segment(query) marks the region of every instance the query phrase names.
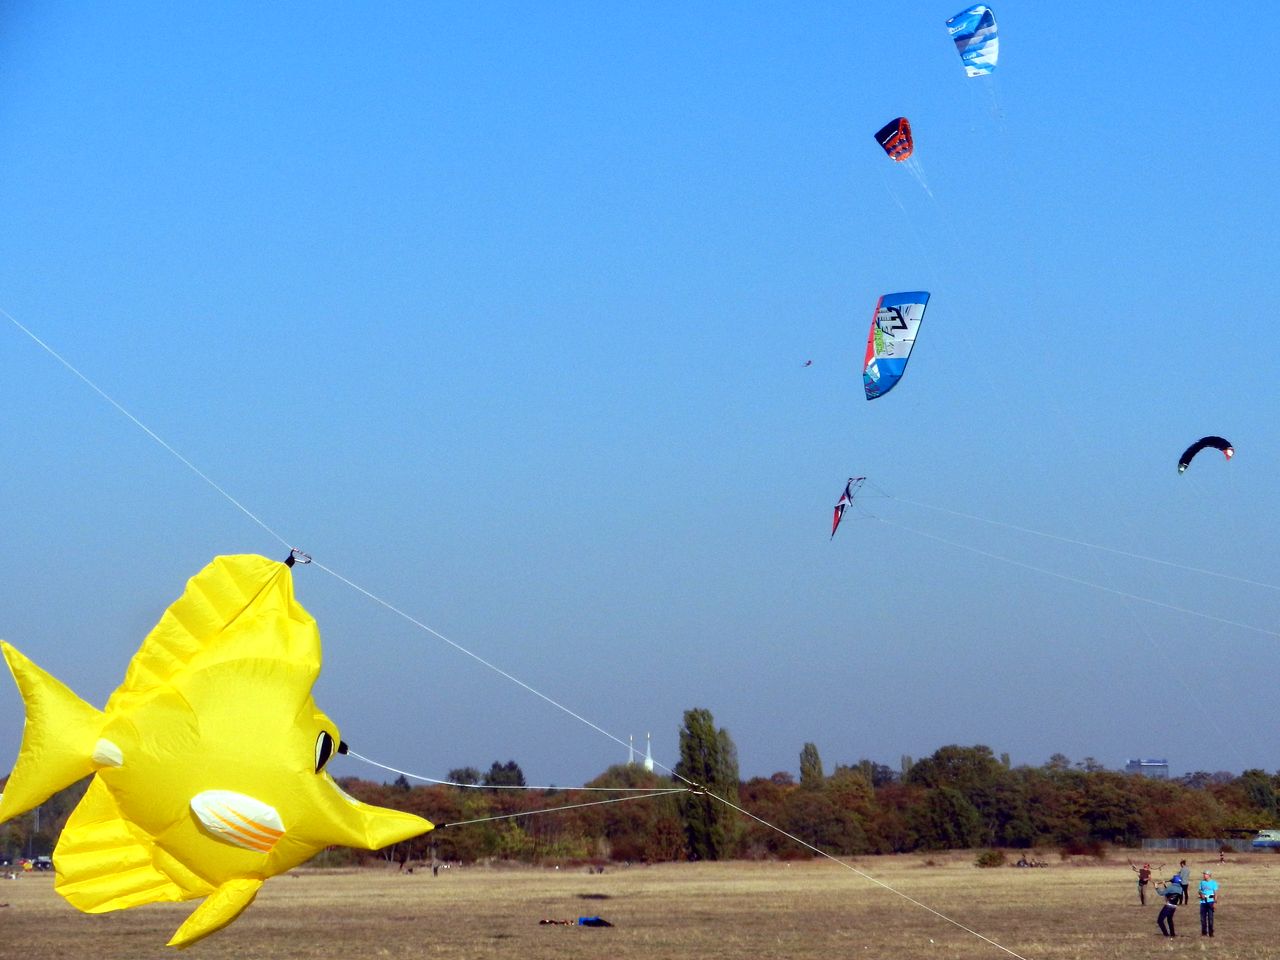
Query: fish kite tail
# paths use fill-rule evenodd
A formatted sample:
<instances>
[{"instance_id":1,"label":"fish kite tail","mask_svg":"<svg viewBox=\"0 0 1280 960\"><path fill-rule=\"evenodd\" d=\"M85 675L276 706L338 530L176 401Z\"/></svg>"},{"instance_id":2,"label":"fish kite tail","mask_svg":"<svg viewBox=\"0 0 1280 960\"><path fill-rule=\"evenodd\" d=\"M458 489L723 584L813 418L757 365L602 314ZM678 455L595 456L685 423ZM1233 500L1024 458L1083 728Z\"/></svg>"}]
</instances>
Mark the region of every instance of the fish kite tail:
<instances>
[{"instance_id":1,"label":"fish kite tail","mask_svg":"<svg viewBox=\"0 0 1280 960\"><path fill-rule=\"evenodd\" d=\"M106 715L82 700L64 684L39 667L7 642L0 641L0 648L17 684L26 708L26 719L18 758L0 799L0 823L33 809L54 794L93 773L103 764L94 757Z\"/></svg>"}]
</instances>

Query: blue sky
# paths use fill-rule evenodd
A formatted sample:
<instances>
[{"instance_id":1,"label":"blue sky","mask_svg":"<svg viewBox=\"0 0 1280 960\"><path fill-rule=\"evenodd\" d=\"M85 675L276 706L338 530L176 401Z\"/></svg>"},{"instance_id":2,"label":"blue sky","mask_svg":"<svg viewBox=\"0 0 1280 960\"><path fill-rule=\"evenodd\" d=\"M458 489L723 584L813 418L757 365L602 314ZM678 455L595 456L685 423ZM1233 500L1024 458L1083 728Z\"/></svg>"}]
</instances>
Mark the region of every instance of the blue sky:
<instances>
[{"instance_id":1,"label":"blue sky","mask_svg":"<svg viewBox=\"0 0 1280 960\"><path fill-rule=\"evenodd\" d=\"M1018 2L998 6L1002 58L993 78L967 79L942 23L955 9L910 3L789 9L755 3L608 9L595 5L176 5L138 2L107 6L5 3L0 14L0 304L291 544L621 738L652 731L657 759L673 763L682 711L706 706L736 739L744 776L796 769L801 745L814 740L827 764L926 755L945 743L985 743L1025 764L1059 751L1120 767L1128 756L1167 756L1173 770L1279 768L1269 699L1280 591L1192 572L1189 567L1275 584L1277 277L1273 58L1265 13L1227 7L1192 22L1146 2L1078 10ZM0 634L100 707L146 632L189 577L217 553L284 554L281 545L6 321L0 324L0 495L8 506L0 562ZM625 757L625 750L312 567L294 578L326 641L317 699L361 754L429 776L515 758L532 782L577 783ZM868 323L879 294L917 288L933 296L907 376L892 394L867 404L859 380ZM883 156L871 134L899 114L911 118L924 184ZM877 491L829 542L830 509L849 475L869 475ZM1236 460L1207 457L1177 477L1177 453L1206 432L1232 438ZM921 504L1166 560L1164 567L965 519ZM16 756L22 713L15 689L0 684L0 757ZM1134 602L1076 579L1202 614ZM377 774L349 760L335 773Z\"/></svg>"}]
</instances>

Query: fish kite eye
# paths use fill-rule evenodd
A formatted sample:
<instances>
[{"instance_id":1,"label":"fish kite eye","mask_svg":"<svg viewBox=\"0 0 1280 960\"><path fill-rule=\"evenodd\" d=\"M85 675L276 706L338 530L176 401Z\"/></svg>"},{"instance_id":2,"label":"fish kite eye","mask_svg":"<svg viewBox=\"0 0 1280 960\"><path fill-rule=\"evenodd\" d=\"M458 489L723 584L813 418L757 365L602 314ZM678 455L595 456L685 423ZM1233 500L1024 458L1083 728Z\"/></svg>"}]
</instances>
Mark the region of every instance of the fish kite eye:
<instances>
[{"instance_id":1,"label":"fish kite eye","mask_svg":"<svg viewBox=\"0 0 1280 960\"><path fill-rule=\"evenodd\" d=\"M318 735L315 747L315 772L319 774L335 752L345 753L346 744L342 743L339 749L335 750L335 740L328 732L322 730Z\"/></svg>"}]
</instances>

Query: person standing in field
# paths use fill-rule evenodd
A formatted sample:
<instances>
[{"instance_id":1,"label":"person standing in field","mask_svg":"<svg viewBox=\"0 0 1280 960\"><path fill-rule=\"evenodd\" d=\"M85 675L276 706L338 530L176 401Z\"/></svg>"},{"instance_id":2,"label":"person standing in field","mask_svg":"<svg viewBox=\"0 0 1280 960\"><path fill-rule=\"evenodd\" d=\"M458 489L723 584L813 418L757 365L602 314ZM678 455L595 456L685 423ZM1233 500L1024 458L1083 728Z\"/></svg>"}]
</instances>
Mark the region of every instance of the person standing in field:
<instances>
[{"instance_id":1,"label":"person standing in field","mask_svg":"<svg viewBox=\"0 0 1280 960\"><path fill-rule=\"evenodd\" d=\"M1145 905L1145 891L1152 874L1152 869L1149 863L1144 863L1141 868L1136 867L1131 861L1130 864L1131 868L1138 874L1137 878L1138 892L1140 905Z\"/></svg>"},{"instance_id":2,"label":"person standing in field","mask_svg":"<svg viewBox=\"0 0 1280 960\"><path fill-rule=\"evenodd\" d=\"M1165 899L1157 918L1157 924L1162 934L1167 937L1176 937L1174 926L1174 916L1177 906L1183 899L1183 887L1178 883L1179 877L1175 875L1166 886L1156 887L1156 893Z\"/></svg>"},{"instance_id":3,"label":"person standing in field","mask_svg":"<svg viewBox=\"0 0 1280 960\"><path fill-rule=\"evenodd\" d=\"M1182 889L1182 903L1185 904L1189 902L1189 896L1191 880L1191 871L1185 859L1180 861L1179 872L1177 876L1177 881Z\"/></svg>"},{"instance_id":4,"label":"person standing in field","mask_svg":"<svg viewBox=\"0 0 1280 960\"><path fill-rule=\"evenodd\" d=\"M1214 918L1219 886L1217 881L1212 879L1211 871L1205 871L1199 885L1200 914L1201 922L1201 935L1212 938L1214 934Z\"/></svg>"}]
</instances>

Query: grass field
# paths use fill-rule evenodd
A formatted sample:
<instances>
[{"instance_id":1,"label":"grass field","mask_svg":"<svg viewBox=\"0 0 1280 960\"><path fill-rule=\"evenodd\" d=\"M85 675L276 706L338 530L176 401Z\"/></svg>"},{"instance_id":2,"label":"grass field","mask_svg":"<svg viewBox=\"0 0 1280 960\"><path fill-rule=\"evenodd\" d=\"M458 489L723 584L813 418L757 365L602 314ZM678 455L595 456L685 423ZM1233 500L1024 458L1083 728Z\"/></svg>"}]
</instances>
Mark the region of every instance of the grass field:
<instances>
[{"instance_id":1,"label":"grass field","mask_svg":"<svg viewBox=\"0 0 1280 960\"><path fill-rule=\"evenodd\" d=\"M382 869L298 872L269 881L253 906L231 927L184 952L187 958L391 958L410 957L649 960L656 958L857 958L1008 958L1009 954L831 862L611 866L606 872L482 867L404 874ZM975 868L969 855L861 858L854 865L1025 958L1125 958L1189 956L1260 960L1280 955L1280 856L1244 855L1212 868L1223 886L1216 938L1200 938L1196 905L1178 909L1179 939L1162 938L1155 927L1156 897L1139 907L1134 876L1124 858L1063 864L1055 856L1047 869ZM97 916L80 915L54 892L51 875L32 875L0 883L0 956L124 960L180 955L163 945L195 904L162 905ZM597 914L616 924L611 930L539 925L538 920L574 918ZM1176 865L1177 855L1163 857L1166 875Z\"/></svg>"}]
</instances>

